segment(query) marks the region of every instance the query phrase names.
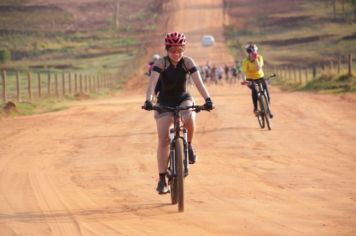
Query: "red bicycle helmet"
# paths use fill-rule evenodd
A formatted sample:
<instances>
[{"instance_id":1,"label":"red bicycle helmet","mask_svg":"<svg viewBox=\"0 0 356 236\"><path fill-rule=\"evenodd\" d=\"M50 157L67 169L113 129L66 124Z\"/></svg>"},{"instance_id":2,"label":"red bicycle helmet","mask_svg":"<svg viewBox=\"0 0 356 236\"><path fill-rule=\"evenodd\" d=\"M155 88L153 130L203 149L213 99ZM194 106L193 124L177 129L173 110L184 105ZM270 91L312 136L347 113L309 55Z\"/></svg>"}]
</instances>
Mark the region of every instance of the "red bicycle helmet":
<instances>
[{"instance_id":1,"label":"red bicycle helmet","mask_svg":"<svg viewBox=\"0 0 356 236\"><path fill-rule=\"evenodd\" d=\"M186 37L184 33L177 32L173 32L171 33L167 33L166 37L165 38L165 45L168 46L182 46L186 45Z\"/></svg>"}]
</instances>

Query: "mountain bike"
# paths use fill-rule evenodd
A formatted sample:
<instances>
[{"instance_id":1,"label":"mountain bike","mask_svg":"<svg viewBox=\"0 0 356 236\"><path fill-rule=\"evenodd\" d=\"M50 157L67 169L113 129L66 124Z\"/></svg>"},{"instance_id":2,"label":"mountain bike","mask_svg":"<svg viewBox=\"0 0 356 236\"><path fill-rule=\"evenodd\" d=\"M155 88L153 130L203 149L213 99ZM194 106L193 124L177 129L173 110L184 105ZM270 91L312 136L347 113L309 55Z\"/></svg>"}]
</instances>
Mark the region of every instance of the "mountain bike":
<instances>
[{"instance_id":1,"label":"mountain bike","mask_svg":"<svg viewBox=\"0 0 356 236\"><path fill-rule=\"evenodd\" d=\"M160 106L153 106L153 110L161 112L171 112L173 115L173 127L169 131L169 142L170 142L168 166L167 172L168 184L170 188L171 202L174 205L178 203L178 211L183 213L184 209L184 179L188 174L189 167L188 146L188 141L187 139L188 133L187 129L183 127L181 120L181 116L180 112L186 110L190 109L193 111L198 112L202 110L207 110L202 106L194 105L181 107L177 106L173 107L158 105Z\"/></svg>"},{"instance_id":2,"label":"mountain bike","mask_svg":"<svg viewBox=\"0 0 356 236\"><path fill-rule=\"evenodd\" d=\"M263 89L262 80L264 79L259 79L261 80L251 81L246 81L240 82L244 85L246 85L250 88L252 88L252 86L255 86L257 93L258 97L257 108L256 116L259 124L261 128L265 128L266 124L269 130L273 129L272 128L272 124L271 120L272 116L271 116L269 100L267 95L267 91ZM273 74L272 75L265 77L264 78L266 82L277 75Z\"/></svg>"}]
</instances>

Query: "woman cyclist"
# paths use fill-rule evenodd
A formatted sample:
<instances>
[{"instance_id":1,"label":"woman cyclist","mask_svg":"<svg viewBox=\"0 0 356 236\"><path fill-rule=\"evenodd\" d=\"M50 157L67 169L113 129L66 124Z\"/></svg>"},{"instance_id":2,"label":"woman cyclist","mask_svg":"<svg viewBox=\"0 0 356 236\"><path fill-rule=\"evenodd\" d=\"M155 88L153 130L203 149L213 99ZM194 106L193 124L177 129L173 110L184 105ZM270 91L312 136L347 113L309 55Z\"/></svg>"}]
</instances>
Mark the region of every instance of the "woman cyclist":
<instances>
[{"instance_id":1,"label":"woman cyclist","mask_svg":"<svg viewBox=\"0 0 356 236\"><path fill-rule=\"evenodd\" d=\"M245 48L247 53L247 57L243 59L242 64L243 80L252 81L261 81L262 83L263 88L265 89L267 93L268 100L270 103L270 97L267 84L264 78L263 66L264 64L263 57L257 53L258 49L256 45L257 44L247 44ZM257 92L255 86L251 86L252 93L252 97L254 109L254 114L258 113L257 112L257 105L258 97ZM270 113L271 119L273 116L271 110Z\"/></svg>"},{"instance_id":2,"label":"woman cyclist","mask_svg":"<svg viewBox=\"0 0 356 236\"><path fill-rule=\"evenodd\" d=\"M205 100L205 109L209 110L213 110L213 104L209 94L203 83L199 72L195 63L192 58L183 55L185 50L186 42L186 37L183 33L177 32L167 33L165 40L165 48L167 52L167 56L163 57L156 61L153 67L148 86L146 96L146 100L144 104L144 109L151 110L153 106L152 100L156 84L160 76L161 90L158 96L157 104L168 106L188 106L194 104L194 98L187 92L186 85L186 74L190 73L193 80L200 94ZM154 117L156 121L158 137L157 157L159 176L158 184L156 189L159 194L164 194L169 192L166 181L166 173L168 164L169 142L169 129L173 122L173 118L171 113L167 112L160 113L155 111ZM195 126L195 112L189 110L181 112L184 127L188 129L188 147L189 161L192 165L196 160L196 156L192 146L192 142Z\"/></svg>"}]
</instances>

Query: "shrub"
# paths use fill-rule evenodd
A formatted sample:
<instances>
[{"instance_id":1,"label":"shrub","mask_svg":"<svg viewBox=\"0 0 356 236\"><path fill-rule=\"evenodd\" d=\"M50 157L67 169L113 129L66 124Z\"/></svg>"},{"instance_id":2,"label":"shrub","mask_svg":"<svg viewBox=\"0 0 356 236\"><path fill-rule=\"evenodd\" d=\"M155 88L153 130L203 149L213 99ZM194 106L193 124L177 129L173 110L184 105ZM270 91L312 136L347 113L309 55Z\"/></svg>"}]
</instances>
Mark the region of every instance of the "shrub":
<instances>
[{"instance_id":1,"label":"shrub","mask_svg":"<svg viewBox=\"0 0 356 236\"><path fill-rule=\"evenodd\" d=\"M7 49L0 49L0 63L4 63L11 60L11 54L9 50Z\"/></svg>"}]
</instances>

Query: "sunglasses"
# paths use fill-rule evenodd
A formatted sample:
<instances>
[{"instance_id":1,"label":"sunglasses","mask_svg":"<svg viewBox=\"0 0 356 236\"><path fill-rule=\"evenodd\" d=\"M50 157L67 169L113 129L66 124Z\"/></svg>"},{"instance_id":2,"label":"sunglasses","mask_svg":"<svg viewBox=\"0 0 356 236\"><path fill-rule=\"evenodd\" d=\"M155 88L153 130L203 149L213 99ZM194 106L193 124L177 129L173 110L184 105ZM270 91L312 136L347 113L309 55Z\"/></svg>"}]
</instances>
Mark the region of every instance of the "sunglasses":
<instances>
[{"instance_id":1,"label":"sunglasses","mask_svg":"<svg viewBox=\"0 0 356 236\"><path fill-rule=\"evenodd\" d=\"M171 53L175 54L184 52L184 48L182 47L171 47L173 48L169 48L168 51L170 53Z\"/></svg>"}]
</instances>

